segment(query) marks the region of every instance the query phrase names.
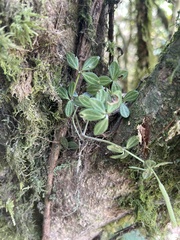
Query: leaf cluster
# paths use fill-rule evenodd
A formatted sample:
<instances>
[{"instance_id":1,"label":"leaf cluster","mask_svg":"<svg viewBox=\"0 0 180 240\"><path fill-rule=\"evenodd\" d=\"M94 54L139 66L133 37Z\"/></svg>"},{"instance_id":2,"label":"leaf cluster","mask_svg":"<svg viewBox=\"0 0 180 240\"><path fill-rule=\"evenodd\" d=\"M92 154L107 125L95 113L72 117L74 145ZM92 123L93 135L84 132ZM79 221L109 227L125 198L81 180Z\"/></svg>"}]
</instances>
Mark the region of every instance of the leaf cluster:
<instances>
[{"instance_id":1,"label":"leaf cluster","mask_svg":"<svg viewBox=\"0 0 180 240\"><path fill-rule=\"evenodd\" d=\"M65 108L65 113L67 117L70 117L73 113L76 107L80 108L79 116L85 121L97 121L94 127L94 135L99 135L104 133L108 129L109 123L109 117L115 112L119 112L122 117L128 118L130 114L129 108L128 108L126 103L134 101L138 97L138 92L134 90L129 92L123 97L121 86L118 79L122 78L123 79L127 77L127 71L120 69L120 68L117 62L112 62L109 67L109 72L108 76L97 76L92 70L98 65L100 58L99 56L93 56L86 60L81 69L79 69L79 61L77 57L72 53L67 53L67 61L69 66L78 72L78 76L75 82L70 83L67 89L63 87L58 87L58 93L61 98L67 101ZM78 95L76 91L76 87L80 76L82 76L86 83L86 92Z\"/></svg>"}]
</instances>

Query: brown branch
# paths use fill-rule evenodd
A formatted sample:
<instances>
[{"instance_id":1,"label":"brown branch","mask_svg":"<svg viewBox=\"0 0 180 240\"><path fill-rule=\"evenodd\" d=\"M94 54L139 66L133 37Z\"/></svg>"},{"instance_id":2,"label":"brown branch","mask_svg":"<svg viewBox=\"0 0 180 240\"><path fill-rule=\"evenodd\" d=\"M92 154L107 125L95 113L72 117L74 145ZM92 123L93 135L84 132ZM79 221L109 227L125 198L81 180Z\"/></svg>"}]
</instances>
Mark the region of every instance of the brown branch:
<instances>
[{"instance_id":1,"label":"brown branch","mask_svg":"<svg viewBox=\"0 0 180 240\"><path fill-rule=\"evenodd\" d=\"M49 158L47 182L46 188L45 205L44 214L43 229L43 233L42 240L48 240L50 239L50 235L51 207L51 202L50 197L53 185L54 172L55 166L56 168L58 157L59 159L59 155L61 148L61 143L60 145L61 139L61 138L65 136L67 132L67 123L62 127L61 125L56 128L54 135L54 140L52 144L51 151Z\"/></svg>"},{"instance_id":2,"label":"brown branch","mask_svg":"<svg viewBox=\"0 0 180 240\"><path fill-rule=\"evenodd\" d=\"M81 68L84 62L90 55L93 39L90 39L90 37L86 31L88 27L86 24L83 24L83 29L80 29L79 35L78 38L78 42L76 54L78 56L79 60L79 64L80 68ZM90 15L92 19L93 32L96 34L100 16L101 14L103 3L105 1L101 0L94 0L93 4L89 12ZM77 88L77 92L79 92L81 86L82 80L83 79L80 79Z\"/></svg>"}]
</instances>

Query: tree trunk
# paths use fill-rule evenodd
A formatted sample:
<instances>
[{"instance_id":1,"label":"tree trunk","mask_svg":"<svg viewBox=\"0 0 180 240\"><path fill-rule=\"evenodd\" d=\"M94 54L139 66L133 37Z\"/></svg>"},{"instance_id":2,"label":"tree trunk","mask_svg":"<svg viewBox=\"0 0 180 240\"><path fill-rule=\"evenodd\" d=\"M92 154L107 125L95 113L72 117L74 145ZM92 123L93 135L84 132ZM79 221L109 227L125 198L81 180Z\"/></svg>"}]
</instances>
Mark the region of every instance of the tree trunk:
<instances>
[{"instance_id":1,"label":"tree trunk","mask_svg":"<svg viewBox=\"0 0 180 240\"><path fill-rule=\"evenodd\" d=\"M134 218L135 212L131 210L136 208L138 221L144 223L150 235L155 228L155 221L160 221L157 212L164 208L164 203L156 182L153 178L142 184L141 174L139 173L134 176L134 180L129 176L128 166L142 166L134 160L130 158L120 161L110 160L106 147L95 143L86 142L81 146L78 158L82 161L81 171L77 171L78 162L76 156L74 160L67 154L60 158L61 169L56 173L54 184L56 199L53 203L51 225L51 239L95 239L98 235L100 239L117 239L112 236L122 235L124 222L128 225L129 229L134 229L137 223ZM179 80L180 73L179 54L180 32L177 32L170 45L166 47L158 65L150 76L142 82L139 96L135 103L131 106L131 115L129 119L121 121L116 133L112 138L117 144L124 145L129 137L137 133L137 126L143 123L143 118L146 125L149 129L149 140L146 144L139 147L136 154L146 159L151 159L159 163L171 161L172 165L157 170L159 175L167 189L173 202L175 209L178 207L178 190L175 185L179 180L178 168L179 142L179 107L180 101L178 97L180 89ZM164 222L169 221L167 212L163 216ZM139 193L137 193L137 181L139 184ZM149 213L143 216L143 211ZM155 199L160 203L154 204Z\"/></svg>"}]
</instances>

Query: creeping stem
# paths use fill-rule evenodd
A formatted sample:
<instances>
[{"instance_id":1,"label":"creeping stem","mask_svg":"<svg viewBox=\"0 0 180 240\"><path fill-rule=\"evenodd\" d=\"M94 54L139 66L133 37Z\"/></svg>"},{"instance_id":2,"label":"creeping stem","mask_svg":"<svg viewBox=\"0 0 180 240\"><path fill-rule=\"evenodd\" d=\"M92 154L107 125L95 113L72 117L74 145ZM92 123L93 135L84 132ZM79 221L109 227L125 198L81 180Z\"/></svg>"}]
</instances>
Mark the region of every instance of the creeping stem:
<instances>
[{"instance_id":1,"label":"creeping stem","mask_svg":"<svg viewBox=\"0 0 180 240\"><path fill-rule=\"evenodd\" d=\"M81 135L85 138L89 139L93 141L93 140L96 141L105 143L111 145L117 146L117 144L115 144L109 141L102 139L91 137L86 135L82 133ZM132 156L143 163L144 163L144 160L143 160L129 151L125 148L121 147L122 149L130 155Z\"/></svg>"}]
</instances>

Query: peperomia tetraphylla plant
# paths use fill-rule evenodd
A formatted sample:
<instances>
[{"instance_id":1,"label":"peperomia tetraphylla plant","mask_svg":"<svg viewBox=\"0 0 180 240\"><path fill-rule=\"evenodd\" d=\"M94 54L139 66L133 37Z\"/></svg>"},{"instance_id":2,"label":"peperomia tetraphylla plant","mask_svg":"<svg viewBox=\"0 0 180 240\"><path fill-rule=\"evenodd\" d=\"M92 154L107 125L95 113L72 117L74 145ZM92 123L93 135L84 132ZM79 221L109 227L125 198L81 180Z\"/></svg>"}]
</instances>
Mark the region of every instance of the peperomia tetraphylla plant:
<instances>
[{"instance_id":1,"label":"peperomia tetraphylla plant","mask_svg":"<svg viewBox=\"0 0 180 240\"><path fill-rule=\"evenodd\" d=\"M109 123L109 116L114 112L118 110L121 116L125 118L129 117L130 112L125 102L131 102L135 100L139 93L135 90L129 91L123 98L122 93L122 89L119 82L119 78L123 79L127 77L127 71L121 70L117 62L112 62L109 68L109 76L102 76L98 77L92 70L96 67L99 62L100 58L97 56L93 56L86 60L81 69L79 69L79 62L77 57L72 53L67 53L67 61L69 66L77 71L78 71L77 79L69 84L68 89L59 86L58 90L59 96L63 99L68 100L65 109L65 113L67 117L72 116L76 106L80 109L79 115L86 121L97 121L97 122L94 128L94 135L99 135L104 133L108 129ZM81 75L86 82L86 91L80 95L77 94L76 89L77 83Z\"/></svg>"},{"instance_id":2,"label":"peperomia tetraphylla plant","mask_svg":"<svg viewBox=\"0 0 180 240\"><path fill-rule=\"evenodd\" d=\"M79 59L72 53L67 53L67 62L69 66L78 72L76 80L70 83L67 89L63 87L58 87L57 91L61 99L67 100L65 111L66 117L72 117L72 123L80 139L88 139L92 141L102 142L107 144L107 149L116 154L110 157L116 159L122 159L130 155L139 161L144 166L141 168L132 166L131 168L135 170L142 171L142 175L143 179L149 179L152 175L156 178L158 185L166 204L171 222L175 228L177 223L169 197L164 186L161 182L154 169L167 164L171 164L171 162L165 162L157 164L152 159L144 160L131 152L130 150L140 142L138 136L133 136L129 139L124 147L118 145L114 143L104 139L86 135L87 126L89 122L96 122L92 133L96 136L103 134L109 128L109 118L115 111L119 111L120 115L125 118L129 118L130 113L129 109L125 103L135 101L138 96L138 92L135 90L130 91L123 96L121 86L119 80L121 78L123 79L127 77L127 71L121 70L117 62L112 62L109 67L109 72L108 76L101 76L99 77L92 71L98 64L101 57L93 56L86 60L81 69L79 69ZM79 95L76 91L77 85L81 75L86 82L86 92ZM77 111L79 115L86 123L84 130L83 132L77 118ZM75 123L75 118L77 122L77 127Z\"/></svg>"}]
</instances>

